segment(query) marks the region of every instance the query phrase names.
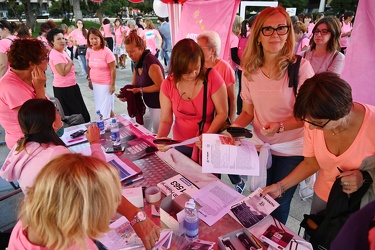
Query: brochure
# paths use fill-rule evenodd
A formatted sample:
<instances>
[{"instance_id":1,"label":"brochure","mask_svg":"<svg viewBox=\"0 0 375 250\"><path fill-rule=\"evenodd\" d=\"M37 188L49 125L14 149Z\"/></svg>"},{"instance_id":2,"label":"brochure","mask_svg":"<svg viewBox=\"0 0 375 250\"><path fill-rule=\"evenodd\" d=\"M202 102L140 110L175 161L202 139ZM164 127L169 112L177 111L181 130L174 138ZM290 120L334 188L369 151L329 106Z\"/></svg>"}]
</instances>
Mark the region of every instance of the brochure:
<instances>
[{"instance_id":1,"label":"brochure","mask_svg":"<svg viewBox=\"0 0 375 250\"><path fill-rule=\"evenodd\" d=\"M260 239L265 242L274 247L281 250L285 248L293 238L293 235L287 232L282 228L276 226L272 224L268 228L263 234Z\"/></svg>"},{"instance_id":2,"label":"brochure","mask_svg":"<svg viewBox=\"0 0 375 250\"><path fill-rule=\"evenodd\" d=\"M117 220L110 225L111 230L104 235L99 241L108 249L113 250L118 250L137 249L141 250L145 249L141 240L136 234L132 227L130 223L126 218L122 216ZM168 249L170 246L172 238L172 231L168 229L161 230L159 241L155 245L154 249Z\"/></svg>"},{"instance_id":3,"label":"brochure","mask_svg":"<svg viewBox=\"0 0 375 250\"><path fill-rule=\"evenodd\" d=\"M259 176L259 158L255 147L253 143L244 139L239 140L220 134L203 134L202 139L202 173L211 173L234 174L242 175Z\"/></svg>"},{"instance_id":4,"label":"brochure","mask_svg":"<svg viewBox=\"0 0 375 250\"><path fill-rule=\"evenodd\" d=\"M172 199L175 198L181 194L184 193L189 194L187 195L192 196L195 192L199 190L194 184L180 174L176 174L178 175L172 177L157 184L158 188L159 187L163 194L167 196L171 194L172 194Z\"/></svg>"},{"instance_id":5,"label":"brochure","mask_svg":"<svg viewBox=\"0 0 375 250\"><path fill-rule=\"evenodd\" d=\"M261 197L260 194L262 191L261 187L257 189L247 197L241 201L233 205L230 210L238 221L246 228L250 228L262 220L266 217L280 205L270 196L268 194Z\"/></svg>"}]
</instances>

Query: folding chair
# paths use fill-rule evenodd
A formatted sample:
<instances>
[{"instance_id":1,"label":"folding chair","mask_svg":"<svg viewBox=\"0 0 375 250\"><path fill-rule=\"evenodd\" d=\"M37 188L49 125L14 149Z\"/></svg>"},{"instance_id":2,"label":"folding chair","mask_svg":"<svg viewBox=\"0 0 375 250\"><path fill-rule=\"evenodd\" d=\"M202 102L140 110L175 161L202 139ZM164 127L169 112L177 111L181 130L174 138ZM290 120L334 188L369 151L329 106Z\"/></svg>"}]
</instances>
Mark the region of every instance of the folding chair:
<instances>
[{"instance_id":1,"label":"folding chair","mask_svg":"<svg viewBox=\"0 0 375 250\"><path fill-rule=\"evenodd\" d=\"M61 119L64 123L64 127L67 127L81 124L85 123L84 119L82 115L83 114L74 114L69 116L65 116L63 109L60 102L57 98L53 97L50 97L50 99L54 104L57 110L57 111L61 117Z\"/></svg>"}]
</instances>

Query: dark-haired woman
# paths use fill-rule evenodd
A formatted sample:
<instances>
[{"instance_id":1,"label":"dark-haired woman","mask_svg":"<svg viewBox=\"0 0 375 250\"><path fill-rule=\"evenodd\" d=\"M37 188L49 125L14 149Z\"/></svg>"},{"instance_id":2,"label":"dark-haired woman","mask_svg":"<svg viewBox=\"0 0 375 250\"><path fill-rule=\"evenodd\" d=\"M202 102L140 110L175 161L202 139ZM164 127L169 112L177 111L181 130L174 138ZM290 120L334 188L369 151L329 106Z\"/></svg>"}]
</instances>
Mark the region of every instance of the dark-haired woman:
<instances>
[{"instance_id":1,"label":"dark-haired woman","mask_svg":"<svg viewBox=\"0 0 375 250\"><path fill-rule=\"evenodd\" d=\"M2 77L9 68L9 64L8 60L7 53L12 43L17 37L13 35L14 29L13 25L9 22L5 20L0 20L0 39L1 37L0 44L0 77Z\"/></svg>"},{"instance_id":2,"label":"dark-haired woman","mask_svg":"<svg viewBox=\"0 0 375 250\"><path fill-rule=\"evenodd\" d=\"M102 114L104 119L114 116L114 98L116 74L116 66L115 57L108 47L105 46L105 40L98 28L90 28L88 32L88 47L90 47L90 51L86 55L88 62L88 81L92 83L94 94L94 98L95 110L100 110L101 114Z\"/></svg>"},{"instance_id":3,"label":"dark-haired woman","mask_svg":"<svg viewBox=\"0 0 375 250\"><path fill-rule=\"evenodd\" d=\"M42 42L36 39L16 39L13 42L7 55L10 63L10 68L0 80L0 123L4 128L6 133L5 137L8 148L12 148L23 135L17 119L17 114L20 107L26 100L37 98L45 98L45 92L46 76L44 72L47 68L48 62L48 51Z\"/></svg>"},{"instance_id":4,"label":"dark-haired woman","mask_svg":"<svg viewBox=\"0 0 375 250\"><path fill-rule=\"evenodd\" d=\"M70 153L63 142L56 133L63 132L63 125L61 118L52 102L45 99L33 99L25 102L18 111L18 121L24 136L17 143L12 149L4 163L1 169L0 174L3 178L9 181L18 181L22 190L26 195L27 187L31 187L40 170L52 159L57 156L63 154ZM95 125L87 129L86 136L91 146L92 155L100 159L105 160L99 141L100 131Z\"/></svg>"},{"instance_id":5,"label":"dark-haired woman","mask_svg":"<svg viewBox=\"0 0 375 250\"><path fill-rule=\"evenodd\" d=\"M290 174L278 182L265 188L263 193L269 193L273 197L277 197L287 190L313 174L318 173L314 188L314 193L311 210L312 215L325 209L330 191L337 177L341 177L342 191L348 194L354 193L366 182L372 183L375 178L375 169L359 169L364 158L375 155L375 134L373 128L375 121L375 107L360 103L353 102L351 89L350 85L333 72L323 72L305 81L298 93L294 107L294 117L305 122L303 151L304 159ZM373 183L368 192L367 200L362 199L362 206L375 198L375 189Z\"/></svg>"},{"instance_id":6,"label":"dark-haired woman","mask_svg":"<svg viewBox=\"0 0 375 250\"><path fill-rule=\"evenodd\" d=\"M51 49L47 40L47 34L51 29L52 28L49 22L45 22L40 25L40 29L39 36L36 38L41 41L42 41L45 46L48 50L52 50Z\"/></svg>"},{"instance_id":7,"label":"dark-haired woman","mask_svg":"<svg viewBox=\"0 0 375 250\"><path fill-rule=\"evenodd\" d=\"M60 101L65 115L81 114L86 122L90 122L90 116L87 109L85 104L79 87L76 82L76 78L74 70L74 63L66 52L65 48L67 43L62 30L57 28L53 28L47 35L47 39L52 49L49 54L49 64L54 75L53 86L54 96Z\"/></svg>"},{"instance_id":8,"label":"dark-haired woman","mask_svg":"<svg viewBox=\"0 0 375 250\"><path fill-rule=\"evenodd\" d=\"M75 47L76 46L87 46L87 30L83 21L84 20L79 19L76 21L76 25L77 29L73 30L70 34L69 38ZM87 64L85 55L78 55L79 60L80 64L82 70L80 74L82 76L87 75Z\"/></svg>"},{"instance_id":9,"label":"dark-haired woman","mask_svg":"<svg viewBox=\"0 0 375 250\"><path fill-rule=\"evenodd\" d=\"M111 51L113 52L114 42L114 28L111 23L109 19L105 18L106 19L103 19L102 27L103 29L104 35L103 35L105 39L106 43L106 44Z\"/></svg>"}]
</instances>

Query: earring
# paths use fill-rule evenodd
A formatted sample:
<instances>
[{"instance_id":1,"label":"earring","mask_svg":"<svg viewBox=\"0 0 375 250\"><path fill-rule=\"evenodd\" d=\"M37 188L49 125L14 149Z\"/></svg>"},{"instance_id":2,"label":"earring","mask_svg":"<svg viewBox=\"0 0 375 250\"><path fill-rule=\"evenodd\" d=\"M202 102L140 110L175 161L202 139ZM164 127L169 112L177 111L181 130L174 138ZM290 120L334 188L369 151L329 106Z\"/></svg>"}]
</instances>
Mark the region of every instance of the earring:
<instances>
[{"instance_id":1,"label":"earring","mask_svg":"<svg viewBox=\"0 0 375 250\"><path fill-rule=\"evenodd\" d=\"M260 43L258 40L257 45L260 46L261 42Z\"/></svg>"}]
</instances>

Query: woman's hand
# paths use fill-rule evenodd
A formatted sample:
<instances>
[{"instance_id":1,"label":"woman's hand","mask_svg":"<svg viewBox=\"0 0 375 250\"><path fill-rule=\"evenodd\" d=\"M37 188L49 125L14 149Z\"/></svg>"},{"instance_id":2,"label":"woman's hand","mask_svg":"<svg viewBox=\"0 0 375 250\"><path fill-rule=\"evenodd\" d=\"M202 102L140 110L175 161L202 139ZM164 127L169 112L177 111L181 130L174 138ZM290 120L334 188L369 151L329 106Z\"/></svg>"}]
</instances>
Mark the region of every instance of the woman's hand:
<instances>
[{"instance_id":1,"label":"woman's hand","mask_svg":"<svg viewBox=\"0 0 375 250\"><path fill-rule=\"evenodd\" d=\"M263 191L261 193L262 196L266 196L264 195L269 194L272 198L276 199L275 198L281 197L279 196L282 195L282 190L280 189L280 185L276 183L277 184L273 184L264 188L263 187Z\"/></svg>"},{"instance_id":2,"label":"woman's hand","mask_svg":"<svg viewBox=\"0 0 375 250\"><path fill-rule=\"evenodd\" d=\"M86 137L90 144L90 145L92 144L99 143L100 141L100 131L98 127L94 124L87 128Z\"/></svg>"},{"instance_id":3,"label":"woman's hand","mask_svg":"<svg viewBox=\"0 0 375 250\"><path fill-rule=\"evenodd\" d=\"M280 124L277 122L270 122L266 124L260 131L261 134L268 137L273 137L278 131L280 127Z\"/></svg>"},{"instance_id":4,"label":"woman's hand","mask_svg":"<svg viewBox=\"0 0 375 250\"><path fill-rule=\"evenodd\" d=\"M44 88L44 87L46 83L46 77L45 72L36 65L31 73L33 82L33 85L35 89Z\"/></svg>"},{"instance_id":5,"label":"woman's hand","mask_svg":"<svg viewBox=\"0 0 375 250\"><path fill-rule=\"evenodd\" d=\"M340 174L338 177L339 179L341 176L341 183L343 192L349 194L356 192L363 184L364 181L362 173L358 170L354 170L350 171L346 171Z\"/></svg>"},{"instance_id":6,"label":"woman's hand","mask_svg":"<svg viewBox=\"0 0 375 250\"><path fill-rule=\"evenodd\" d=\"M147 219L145 221L136 223L133 227L133 228L136 233L141 239L144 245L147 250L151 250L155 245L155 243L159 240L160 234L160 228L156 226L154 222L149 218L145 218Z\"/></svg>"},{"instance_id":7,"label":"woman's hand","mask_svg":"<svg viewBox=\"0 0 375 250\"><path fill-rule=\"evenodd\" d=\"M156 144L159 151L164 152L168 151L168 150L172 148L170 147L166 148L167 145L168 147L168 144ZM171 138L165 137L158 137L158 139L166 139L171 140Z\"/></svg>"},{"instance_id":8,"label":"woman's hand","mask_svg":"<svg viewBox=\"0 0 375 250\"><path fill-rule=\"evenodd\" d=\"M110 86L110 90L109 91L111 95L115 92L115 85L114 84Z\"/></svg>"},{"instance_id":9,"label":"woman's hand","mask_svg":"<svg viewBox=\"0 0 375 250\"><path fill-rule=\"evenodd\" d=\"M202 135L199 135L198 139L199 137L199 140L195 142L195 144L201 151L202 149Z\"/></svg>"},{"instance_id":10,"label":"woman's hand","mask_svg":"<svg viewBox=\"0 0 375 250\"><path fill-rule=\"evenodd\" d=\"M132 88L130 89L131 88L127 89L127 91L132 92L134 94L139 93L140 92L140 88Z\"/></svg>"}]
</instances>

